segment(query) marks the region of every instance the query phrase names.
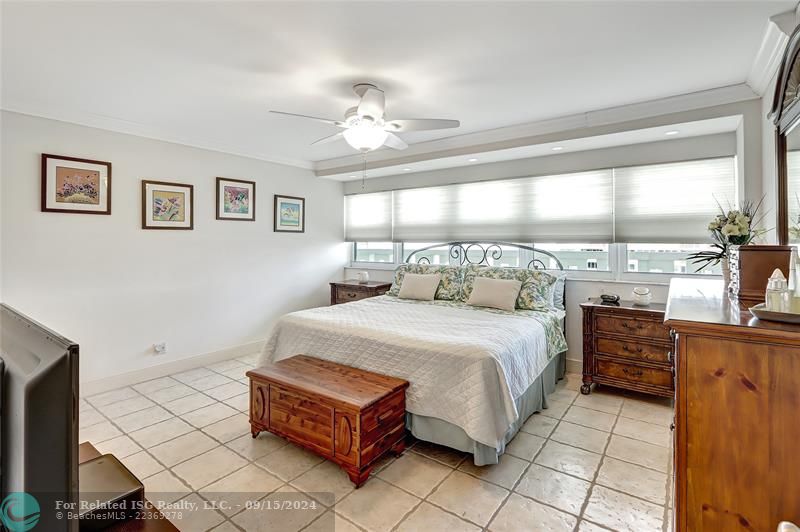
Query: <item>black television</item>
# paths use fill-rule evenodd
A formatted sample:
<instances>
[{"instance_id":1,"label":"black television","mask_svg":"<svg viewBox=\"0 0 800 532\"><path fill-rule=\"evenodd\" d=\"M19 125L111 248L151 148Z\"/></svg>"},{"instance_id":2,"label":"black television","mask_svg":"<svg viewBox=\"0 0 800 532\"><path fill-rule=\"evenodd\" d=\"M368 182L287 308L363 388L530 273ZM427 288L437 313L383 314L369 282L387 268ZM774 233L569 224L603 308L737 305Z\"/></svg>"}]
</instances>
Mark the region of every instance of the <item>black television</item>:
<instances>
[{"instance_id":1,"label":"black television","mask_svg":"<svg viewBox=\"0 0 800 532\"><path fill-rule=\"evenodd\" d=\"M0 304L0 439L0 519L7 530L78 531L78 519L65 519L67 512L58 510L74 507L78 500L78 420L79 404L78 345L5 304Z\"/></svg>"}]
</instances>

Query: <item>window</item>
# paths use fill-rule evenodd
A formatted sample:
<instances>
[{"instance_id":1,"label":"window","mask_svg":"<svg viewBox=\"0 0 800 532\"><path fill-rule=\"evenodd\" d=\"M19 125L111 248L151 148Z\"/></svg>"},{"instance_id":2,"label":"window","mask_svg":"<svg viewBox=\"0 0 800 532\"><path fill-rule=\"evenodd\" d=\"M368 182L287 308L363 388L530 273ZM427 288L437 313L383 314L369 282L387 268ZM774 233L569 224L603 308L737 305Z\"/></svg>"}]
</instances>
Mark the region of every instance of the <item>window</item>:
<instances>
[{"instance_id":1,"label":"window","mask_svg":"<svg viewBox=\"0 0 800 532\"><path fill-rule=\"evenodd\" d=\"M573 270L610 271L609 252L609 244L567 244L545 243L536 243L534 247L553 253L563 265L564 269ZM557 269L557 265L553 259L545 256L546 257L539 257L549 269Z\"/></svg>"},{"instance_id":2,"label":"window","mask_svg":"<svg viewBox=\"0 0 800 532\"><path fill-rule=\"evenodd\" d=\"M395 263L394 246L392 242L356 242L354 245L354 254L353 258L354 262Z\"/></svg>"},{"instance_id":3,"label":"window","mask_svg":"<svg viewBox=\"0 0 800 532\"><path fill-rule=\"evenodd\" d=\"M497 240L513 242L539 241L582 242L588 241L607 242L612 239L612 170L607 169L579 173L532 177L397 190L392 193L392 239L399 241L437 240L441 242L456 240Z\"/></svg>"},{"instance_id":4,"label":"window","mask_svg":"<svg viewBox=\"0 0 800 532\"><path fill-rule=\"evenodd\" d=\"M431 264L438 265L446 265L450 263L449 248L446 246L423 251L417 256L412 257L412 262L418 262L421 257L427 258ZM418 242L406 242L402 244L402 255L401 262L403 262L416 250L432 246L439 242L430 242L426 243Z\"/></svg>"},{"instance_id":5,"label":"window","mask_svg":"<svg viewBox=\"0 0 800 532\"><path fill-rule=\"evenodd\" d=\"M670 273L721 274L721 266L717 265L696 273L697 267L688 260L687 256L695 252L712 250L712 246L700 244L627 244L627 272Z\"/></svg>"},{"instance_id":6,"label":"window","mask_svg":"<svg viewBox=\"0 0 800 532\"><path fill-rule=\"evenodd\" d=\"M537 256L531 251L508 247L490 249L467 246L467 258L454 256L445 248L426 250L424 256L432 264L477 263L484 259L488 265L525 267L532 261L545 268L556 269L559 262L568 270L591 272L590 278L618 278L628 272L678 274L694 274L698 269L687 256L694 252L710 249L707 224L717 211L717 205L736 202L736 157L729 157L604 169L583 172L466 183L351 195L345 197L345 240L355 242L353 262L402 263L413 251L442 242L460 240L530 242L556 256ZM720 274L720 265L703 268L702 274Z\"/></svg>"},{"instance_id":7,"label":"window","mask_svg":"<svg viewBox=\"0 0 800 532\"><path fill-rule=\"evenodd\" d=\"M620 168L614 170L614 221L615 241L626 243L700 243L709 241L707 226L709 221L717 211L718 205L736 204L736 173L734 156L721 158ZM665 271L672 271L671 264Z\"/></svg>"}]
</instances>

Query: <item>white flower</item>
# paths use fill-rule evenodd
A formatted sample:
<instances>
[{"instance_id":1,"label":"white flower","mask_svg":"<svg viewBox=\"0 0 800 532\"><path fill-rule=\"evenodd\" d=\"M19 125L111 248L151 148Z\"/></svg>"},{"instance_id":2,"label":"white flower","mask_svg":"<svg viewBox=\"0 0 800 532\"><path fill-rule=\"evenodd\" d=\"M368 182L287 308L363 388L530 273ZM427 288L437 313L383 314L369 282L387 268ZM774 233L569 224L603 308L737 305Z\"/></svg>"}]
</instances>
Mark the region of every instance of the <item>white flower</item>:
<instances>
[{"instance_id":1,"label":"white flower","mask_svg":"<svg viewBox=\"0 0 800 532\"><path fill-rule=\"evenodd\" d=\"M722 227L721 231L723 235L728 236L738 236L741 234L739 226L735 224L730 223Z\"/></svg>"},{"instance_id":2,"label":"white flower","mask_svg":"<svg viewBox=\"0 0 800 532\"><path fill-rule=\"evenodd\" d=\"M735 223L741 228L745 230L750 227L749 226L750 218L742 214L738 214L735 219Z\"/></svg>"}]
</instances>

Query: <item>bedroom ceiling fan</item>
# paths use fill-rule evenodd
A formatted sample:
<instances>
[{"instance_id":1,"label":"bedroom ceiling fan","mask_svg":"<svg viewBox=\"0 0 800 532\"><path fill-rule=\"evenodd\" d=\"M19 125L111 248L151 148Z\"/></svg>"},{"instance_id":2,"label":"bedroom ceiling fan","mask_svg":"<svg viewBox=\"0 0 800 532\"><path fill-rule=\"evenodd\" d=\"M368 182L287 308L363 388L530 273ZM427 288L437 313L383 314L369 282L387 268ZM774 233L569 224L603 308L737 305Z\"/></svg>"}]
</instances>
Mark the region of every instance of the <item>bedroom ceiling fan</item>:
<instances>
[{"instance_id":1,"label":"bedroom ceiling fan","mask_svg":"<svg viewBox=\"0 0 800 532\"><path fill-rule=\"evenodd\" d=\"M459 127L459 120L435 119L388 119L385 115L385 93L375 85L368 83L360 83L353 86L353 90L360 98L359 104L346 110L342 121L278 111L269 111L272 113L310 119L339 127L344 130L333 135L322 138L312 143L312 145L326 144L343 138L352 147L365 153L384 145L401 151L409 146L395 134L410 131L433 130Z\"/></svg>"}]
</instances>

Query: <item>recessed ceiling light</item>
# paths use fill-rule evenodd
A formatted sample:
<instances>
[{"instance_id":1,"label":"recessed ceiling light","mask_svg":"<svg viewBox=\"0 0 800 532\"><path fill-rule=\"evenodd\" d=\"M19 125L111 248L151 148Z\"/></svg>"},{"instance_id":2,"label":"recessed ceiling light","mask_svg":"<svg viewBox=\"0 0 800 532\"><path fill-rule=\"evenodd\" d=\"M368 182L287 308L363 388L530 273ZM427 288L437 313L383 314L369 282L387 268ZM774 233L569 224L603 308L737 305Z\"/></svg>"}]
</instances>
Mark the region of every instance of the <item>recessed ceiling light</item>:
<instances>
[{"instance_id":1,"label":"recessed ceiling light","mask_svg":"<svg viewBox=\"0 0 800 532\"><path fill-rule=\"evenodd\" d=\"M677 130L672 130L665 132L666 137L667 136L671 136L679 134L679 131Z\"/></svg>"},{"instance_id":2,"label":"recessed ceiling light","mask_svg":"<svg viewBox=\"0 0 800 532\"><path fill-rule=\"evenodd\" d=\"M403 168L403 171L407 172L412 170L410 169L412 168Z\"/></svg>"},{"instance_id":3,"label":"recessed ceiling light","mask_svg":"<svg viewBox=\"0 0 800 532\"><path fill-rule=\"evenodd\" d=\"M468 162L476 162L479 160L476 158L472 158L468 159Z\"/></svg>"},{"instance_id":4,"label":"recessed ceiling light","mask_svg":"<svg viewBox=\"0 0 800 532\"><path fill-rule=\"evenodd\" d=\"M349 178L353 178L354 179L358 177L354 175L350 175Z\"/></svg>"},{"instance_id":5,"label":"recessed ceiling light","mask_svg":"<svg viewBox=\"0 0 800 532\"><path fill-rule=\"evenodd\" d=\"M562 146L556 146L551 148L553 152L554 151L560 151L564 149Z\"/></svg>"}]
</instances>

